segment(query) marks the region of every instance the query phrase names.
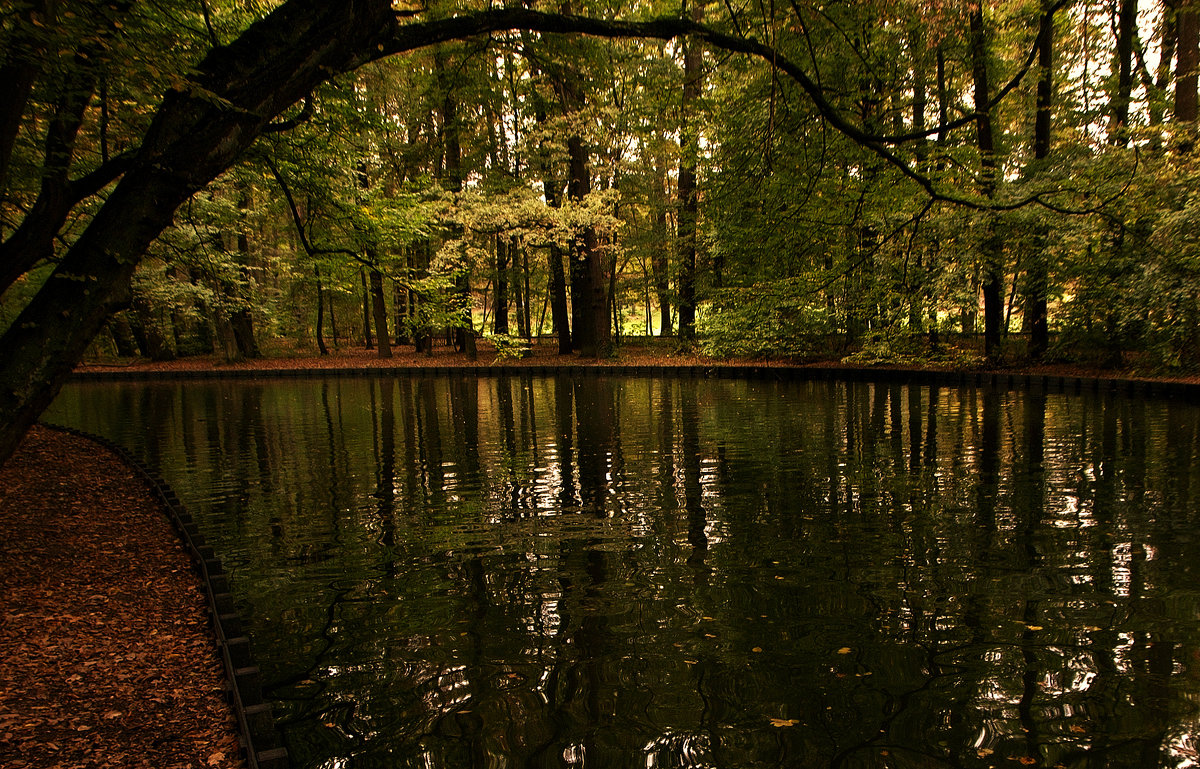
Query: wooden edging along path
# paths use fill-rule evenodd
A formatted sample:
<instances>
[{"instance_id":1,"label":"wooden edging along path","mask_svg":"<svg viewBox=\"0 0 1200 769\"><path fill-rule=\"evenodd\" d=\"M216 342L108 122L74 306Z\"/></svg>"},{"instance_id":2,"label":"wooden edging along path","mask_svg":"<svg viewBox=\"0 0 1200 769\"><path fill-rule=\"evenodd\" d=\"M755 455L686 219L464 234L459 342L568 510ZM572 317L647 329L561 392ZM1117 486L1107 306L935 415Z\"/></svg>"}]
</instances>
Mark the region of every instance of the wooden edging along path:
<instances>
[{"instance_id":1,"label":"wooden edging along path","mask_svg":"<svg viewBox=\"0 0 1200 769\"><path fill-rule=\"evenodd\" d=\"M1011 389L1030 389L1069 393L1108 392L1135 396L1177 399L1200 402L1200 383L1179 380L1089 376L1062 376L1050 374L996 371L963 371L923 369L766 365L632 365L599 363L583 365L525 364L516 362L509 364L475 364L461 365L277 368L224 368L149 370L85 369L72 374L72 381L174 381L232 379L254 380L290 378L410 376L415 377L450 376L623 376L766 379L780 381L840 381L951 386L987 386Z\"/></svg>"},{"instance_id":2,"label":"wooden edging along path","mask_svg":"<svg viewBox=\"0 0 1200 769\"><path fill-rule=\"evenodd\" d=\"M119 445L101 436L58 425L50 426L89 439L111 450L148 482L167 511L168 518L191 555L194 566L202 581L208 601L212 624L225 670L229 700L235 716L245 758L251 769L289 769L290 761L276 728L271 708L263 696L260 669L252 657L249 640L242 632L241 619L235 608L224 568L173 490L163 479Z\"/></svg>"}]
</instances>

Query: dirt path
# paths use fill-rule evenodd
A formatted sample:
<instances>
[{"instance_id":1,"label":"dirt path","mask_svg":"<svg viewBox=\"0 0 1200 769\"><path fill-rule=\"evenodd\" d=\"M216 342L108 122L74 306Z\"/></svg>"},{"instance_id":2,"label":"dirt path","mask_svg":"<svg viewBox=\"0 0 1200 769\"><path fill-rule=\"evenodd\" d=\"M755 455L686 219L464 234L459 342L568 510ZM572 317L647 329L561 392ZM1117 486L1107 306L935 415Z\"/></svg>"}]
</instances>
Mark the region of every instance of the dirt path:
<instances>
[{"instance_id":1,"label":"dirt path","mask_svg":"<svg viewBox=\"0 0 1200 769\"><path fill-rule=\"evenodd\" d=\"M147 484L113 453L88 440L55 430L35 428L0 473L0 611L0 765L11 769L63 767L129 767L230 769L243 766L233 716L223 694L223 673L206 613L206 601L188 556Z\"/></svg>"}]
</instances>

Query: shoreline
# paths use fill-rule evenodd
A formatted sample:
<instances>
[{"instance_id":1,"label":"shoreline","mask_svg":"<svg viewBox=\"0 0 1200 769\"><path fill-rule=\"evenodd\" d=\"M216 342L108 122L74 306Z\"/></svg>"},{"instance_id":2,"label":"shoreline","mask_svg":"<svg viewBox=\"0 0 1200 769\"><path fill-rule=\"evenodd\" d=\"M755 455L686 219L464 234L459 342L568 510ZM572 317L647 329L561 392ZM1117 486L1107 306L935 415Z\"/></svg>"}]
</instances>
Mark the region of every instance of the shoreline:
<instances>
[{"instance_id":1,"label":"shoreline","mask_svg":"<svg viewBox=\"0 0 1200 769\"><path fill-rule=\"evenodd\" d=\"M403 349L387 359L380 358L371 350L357 348L326 355L274 355L228 363L212 355L181 358L171 361L87 361L76 368L71 377L73 381L293 377L299 376L422 375L473 372L484 377L517 374L551 375L577 371L591 375L694 376L774 378L778 379L872 381L895 383L958 385L1038 386L1060 390L1115 390L1139 394L1200 399L1200 373L1152 374L1132 368L1110 369L1069 364L952 367L932 365L851 365L840 361L724 360L674 352L659 345L625 346L615 358L598 360L559 354L551 345L535 345L529 358L498 359L484 347L475 361L444 347L431 356Z\"/></svg>"}]
</instances>

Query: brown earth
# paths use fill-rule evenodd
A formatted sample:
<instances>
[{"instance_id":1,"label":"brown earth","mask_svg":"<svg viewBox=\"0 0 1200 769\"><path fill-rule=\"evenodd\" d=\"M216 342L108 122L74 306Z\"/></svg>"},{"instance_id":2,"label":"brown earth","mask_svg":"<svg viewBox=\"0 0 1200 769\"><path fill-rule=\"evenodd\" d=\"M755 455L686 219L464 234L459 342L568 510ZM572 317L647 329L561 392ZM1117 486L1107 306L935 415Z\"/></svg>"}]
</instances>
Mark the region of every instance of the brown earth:
<instances>
[{"instance_id":1,"label":"brown earth","mask_svg":"<svg viewBox=\"0 0 1200 769\"><path fill-rule=\"evenodd\" d=\"M0 472L0 612L0 765L12 769L64 767L127 767L231 769L244 766L232 711L223 694L224 674L207 614L207 603L189 557L147 483L112 452L73 434L36 426Z\"/></svg>"},{"instance_id":2,"label":"brown earth","mask_svg":"<svg viewBox=\"0 0 1200 769\"><path fill-rule=\"evenodd\" d=\"M550 366L561 367L660 366L664 367L709 366L741 367L868 368L843 363L835 359L797 362L783 359L712 359L699 354L682 352L669 339L646 344L628 344L620 347L614 358L597 360L558 354L556 343L549 341L534 344L530 356L523 358L498 358L487 340L480 340L478 357L474 362L449 347L437 347L433 355L413 352L411 347L394 347L392 358L380 359L375 351L358 347L341 349L324 356L303 352L283 352L256 359L228 362L215 355L196 356L163 362L140 360L105 361L95 360L85 362L76 370L83 372L114 370L151 373L159 372L258 370L262 371L431 367L472 368L498 365L511 368ZM1123 368L1102 368L1076 364L1056 364L983 366L966 370L1106 379L1176 381L1200 384L1200 373L1190 371L1165 373L1134 366ZM962 370L949 366L928 365L915 367L927 370ZM881 369L914 367L884 365L873 368Z\"/></svg>"}]
</instances>

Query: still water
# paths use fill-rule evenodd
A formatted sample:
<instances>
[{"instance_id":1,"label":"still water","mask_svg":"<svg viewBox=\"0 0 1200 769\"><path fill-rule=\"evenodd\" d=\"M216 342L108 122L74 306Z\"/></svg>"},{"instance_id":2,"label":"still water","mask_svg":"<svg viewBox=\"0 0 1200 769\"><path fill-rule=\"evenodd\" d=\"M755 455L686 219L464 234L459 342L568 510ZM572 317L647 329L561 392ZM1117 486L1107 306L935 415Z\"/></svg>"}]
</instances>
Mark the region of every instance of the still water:
<instances>
[{"instance_id":1,"label":"still water","mask_svg":"<svg viewBox=\"0 0 1200 769\"><path fill-rule=\"evenodd\" d=\"M1200 754L1200 477L1197 466L1199 409L1166 400L855 383L516 376L509 378L386 378L70 385L47 417L111 438L161 469L226 565L292 759L298 767L1194 767Z\"/></svg>"}]
</instances>

